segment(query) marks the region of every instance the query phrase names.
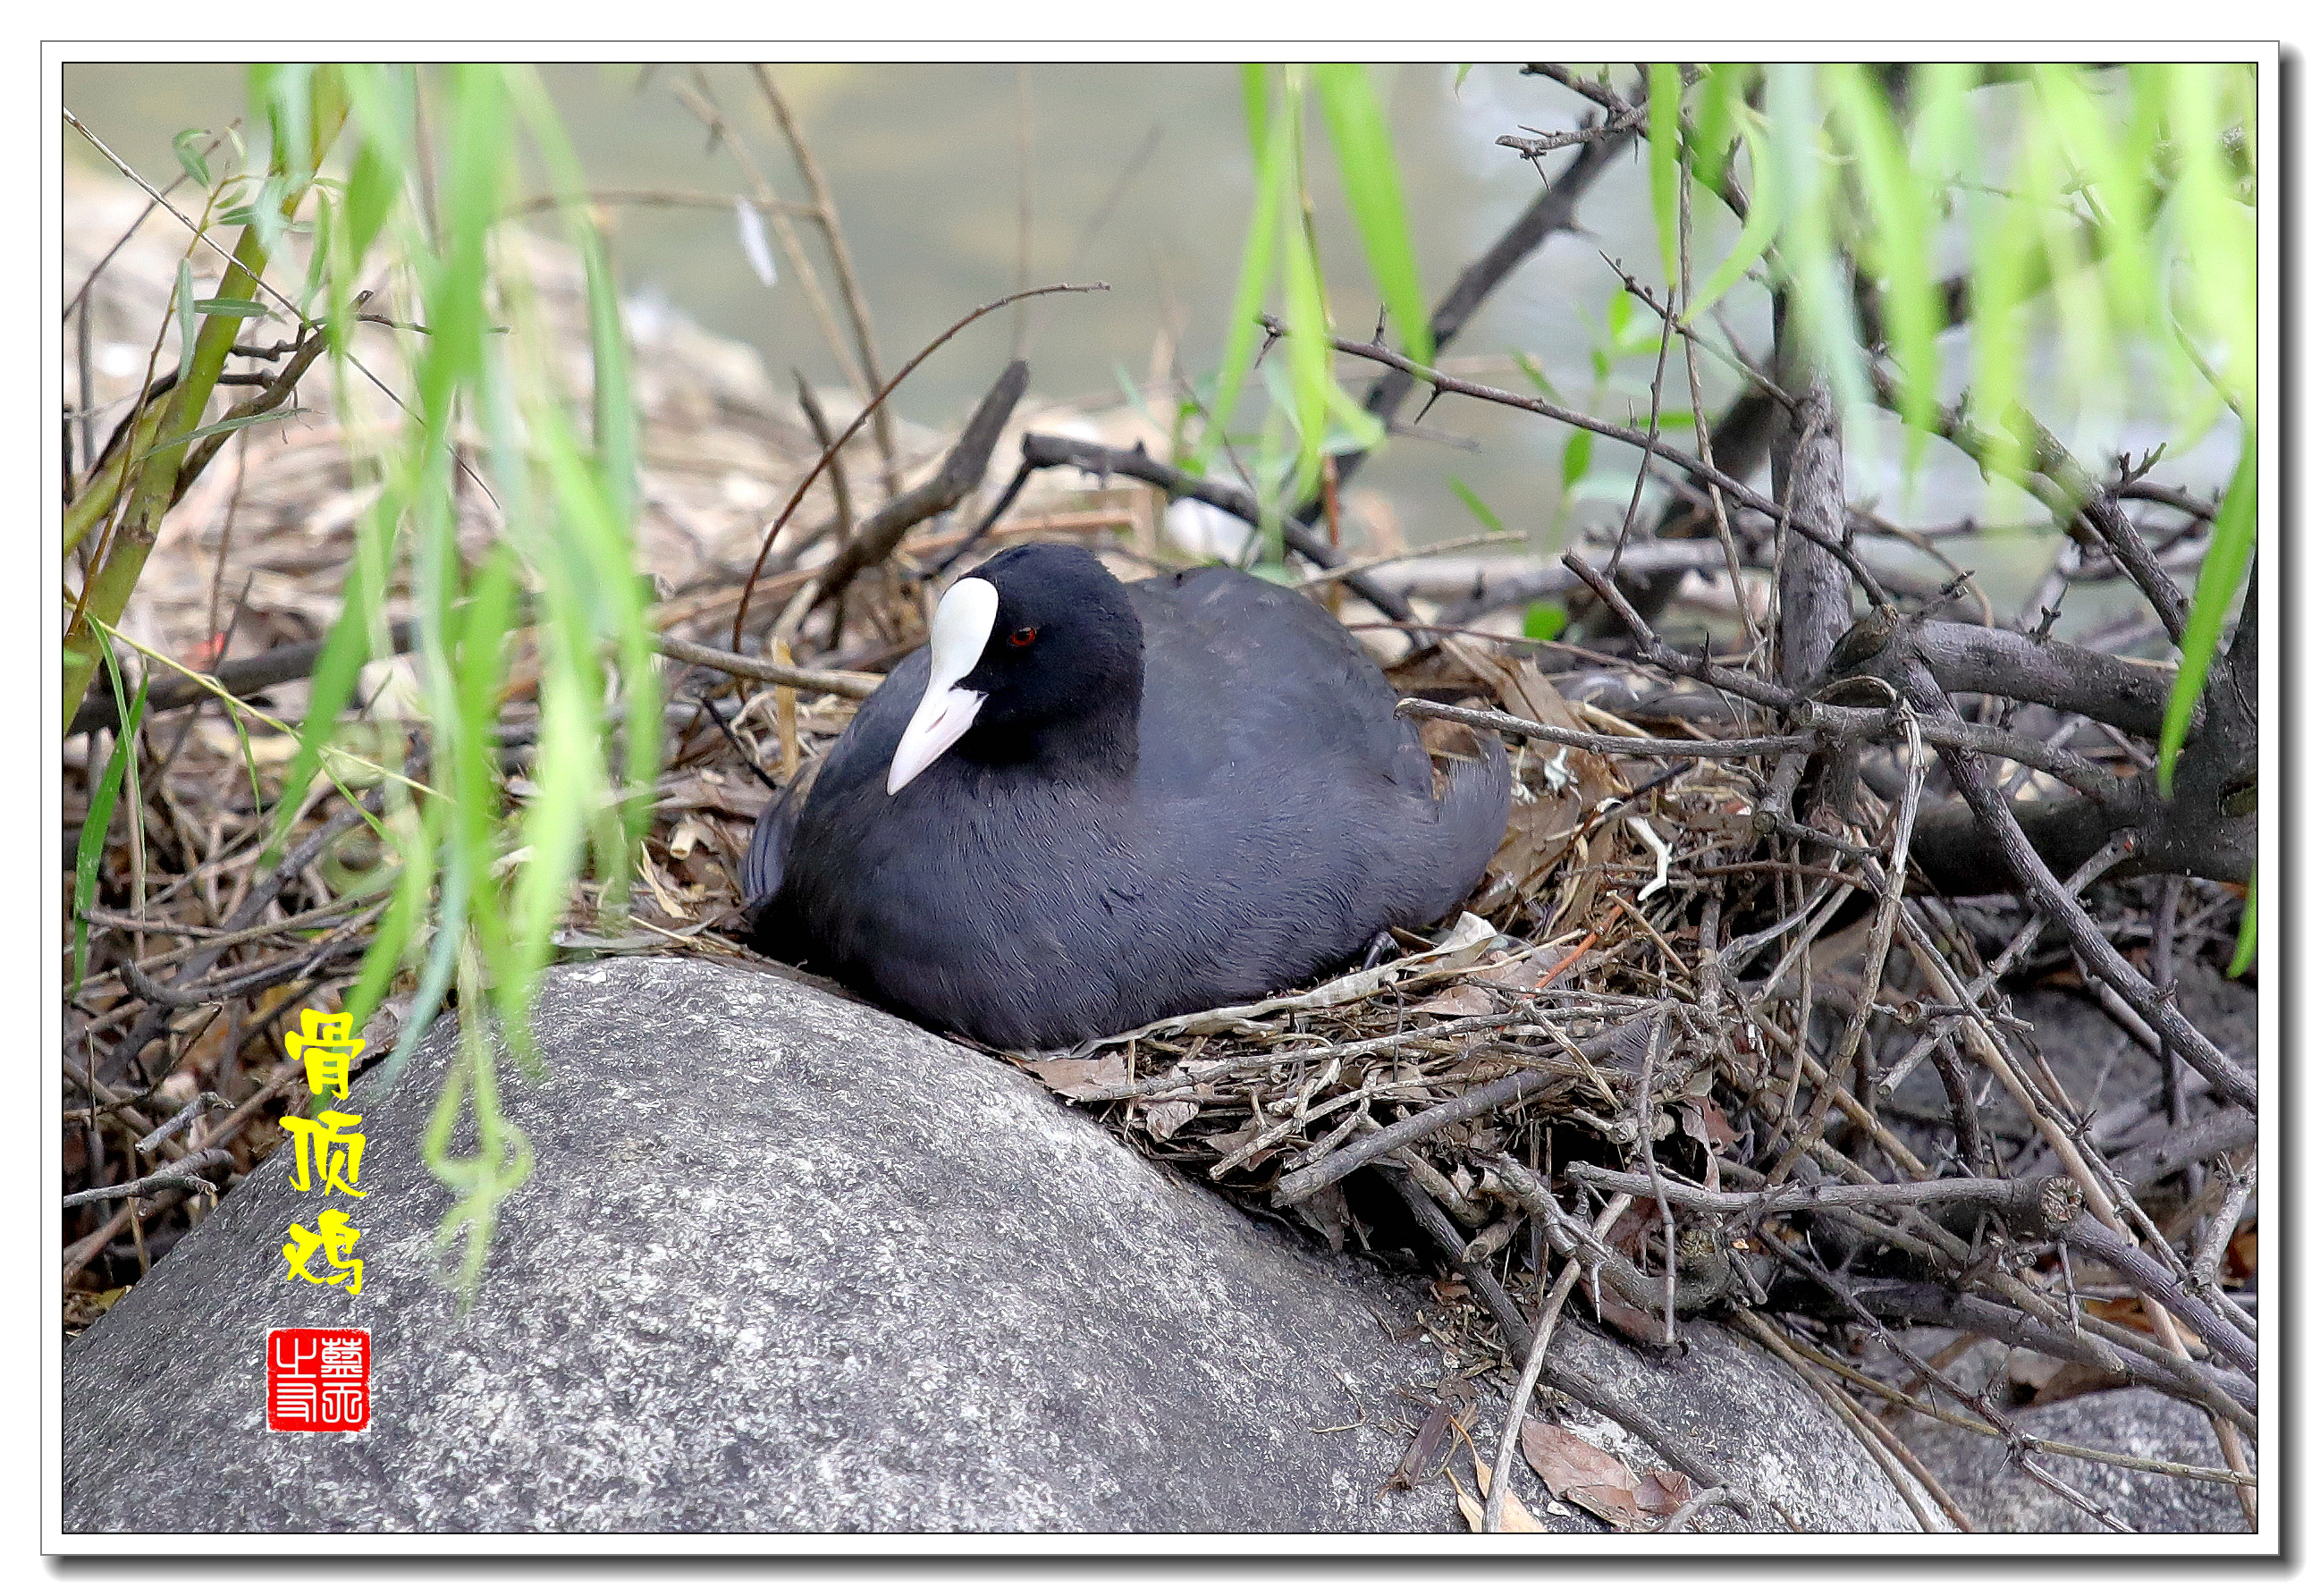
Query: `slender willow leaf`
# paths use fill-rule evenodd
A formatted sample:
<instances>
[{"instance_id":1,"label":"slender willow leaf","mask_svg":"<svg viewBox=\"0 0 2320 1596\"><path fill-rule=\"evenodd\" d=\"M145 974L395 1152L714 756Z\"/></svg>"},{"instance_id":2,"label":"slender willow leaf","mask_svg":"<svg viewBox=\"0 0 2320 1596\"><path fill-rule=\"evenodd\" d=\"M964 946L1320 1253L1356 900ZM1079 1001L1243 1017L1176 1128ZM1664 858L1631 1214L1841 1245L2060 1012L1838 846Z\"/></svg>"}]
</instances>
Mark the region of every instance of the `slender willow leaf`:
<instances>
[{"instance_id":1,"label":"slender willow leaf","mask_svg":"<svg viewBox=\"0 0 2320 1596\"><path fill-rule=\"evenodd\" d=\"M1544 396L1558 404L1562 403L1561 395L1534 357L1522 350L1509 350L1509 357L1526 379Z\"/></svg>"},{"instance_id":2,"label":"slender willow leaf","mask_svg":"<svg viewBox=\"0 0 2320 1596\"><path fill-rule=\"evenodd\" d=\"M341 1004L358 1029L366 1022L406 963L435 881L435 844L431 818L438 812L431 807L425 810L404 809L400 827L389 828L396 841L393 857L398 860L392 898L354 983Z\"/></svg>"},{"instance_id":3,"label":"slender willow leaf","mask_svg":"<svg viewBox=\"0 0 2320 1596\"><path fill-rule=\"evenodd\" d=\"M1688 326L1711 309L1766 253L1781 228L1782 207L1780 182L1763 135L1751 115L1744 115L1739 129L1750 152L1752 190L1743 230L1732 250L1689 301L1681 319Z\"/></svg>"},{"instance_id":4,"label":"slender willow leaf","mask_svg":"<svg viewBox=\"0 0 2320 1596\"><path fill-rule=\"evenodd\" d=\"M2185 622L2181 660L2162 721L2157 774L2162 793L2171 793L2174 767L2187 738L2192 713L2204 690L2230 605L2247 571L2255 544L2258 490L2255 444L2252 436L2243 445L2237 468L2215 516L2214 530Z\"/></svg>"},{"instance_id":5,"label":"slender willow leaf","mask_svg":"<svg viewBox=\"0 0 2320 1596\"><path fill-rule=\"evenodd\" d=\"M1269 145L1272 113L1271 96L1272 73L1263 64L1243 63L1239 69L1246 128L1252 157L1261 161Z\"/></svg>"},{"instance_id":6,"label":"slender willow leaf","mask_svg":"<svg viewBox=\"0 0 2320 1596\"><path fill-rule=\"evenodd\" d=\"M1228 318L1226 337L1209 424L1187 467L1196 475L1205 471L1208 460L1229 429L1260 331L1257 322L1273 274L1281 228L1281 191L1288 168L1287 150L1291 131L1284 117L1254 131L1259 150L1254 200L1235 293ZM1256 113L1263 113L1262 81L1252 99Z\"/></svg>"},{"instance_id":7,"label":"slender willow leaf","mask_svg":"<svg viewBox=\"0 0 2320 1596\"><path fill-rule=\"evenodd\" d=\"M1911 171L1890 104L1862 67L1833 66L1826 77L1835 107L1846 127L1856 159L1853 177L1867 213L1866 253L1880 278L1886 334L1899 369L1902 415L1909 426L1906 461L1912 471L1918 464L1936 414L1938 370L1935 346L1938 325L1928 248L1932 228L1929 199Z\"/></svg>"},{"instance_id":8,"label":"slender willow leaf","mask_svg":"<svg viewBox=\"0 0 2320 1596\"><path fill-rule=\"evenodd\" d=\"M2161 295L2157 279L2161 255L2143 244L2150 224L2147 186L2141 177L2153 152L2151 144L2135 142L2138 131L2146 138L2155 134L2155 122L2148 130L2121 129L2098 107L2080 72L2062 66L2044 63L2032 69L2042 113L2049 121L2067 166L2085 177L2082 192L2094 210L2103 238L2099 253L2111 326L2130 331L2152 327Z\"/></svg>"},{"instance_id":9,"label":"slender willow leaf","mask_svg":"<svg viewBox=\"0 0 2320 1596\"><path fill-rule=\"evenodd\" d=\"M1749 70L1745 65L1725 63L1708 67L1701 83L1694 123L1690 162L1695 178L1712 191L1722 184L1736 145L1735 107L1742 100Z\"/></svg>"},{"instance_id":10,"label":"slender willow leaf","mask_svg":"<svg viewBox=\"0 0 2320 1596\"><path fill-rule=\"evenodd\" d=\"M2025 308L2031 293L2031 257L2036 252L2037 222L2019 193L2035 186L2038 151L2035 144L2024 149L2012 175L2015 194L1996 194L1971 189L1962 197L1971 241L1971 340L1973 355L1971 407L1991 437L1996 454L1981 461L1984 475L1995 484L2019 475L2024 458L2023 446L2007 424L2018 398L2026 347Z\"/></svg>"},{"instance_id":11,"label":"slender willow leaf","mask_svg":"<svg viewBox=\"0 0 2320 1596\"><path fill-rule=\"evenodd\" d=\"M202 151L196 147L199 141L208 136L208 130L189 128L179 131L173 139L173 150L182 170L196 185L204 189L210 187L212 180L209 168Z\"/></svg>"},{"instance_id":12,"label":"slender willow leaf","mask_svg":"<svg viewBox=\"0 0 2320 1596\"><path fill-rule=\"evenodd\" d=\"M2254 207L2241 202L2224 164L2224 140L2235 121L2235 89L2252 75L2246 67L2177 64L2168 72L2170 144L2180 158L2175 196L2182 215L2179 240L2189 265L2187 299L2202 331L2223 346L2222 371L2227 395L2243 410L2254 398L2257 306ZM2237 123L2252 133L2252 117Z\"/></svg>"},{"instance_id":13,"label":"slender willow leaf","mask_svg":"<svg viewBox=\"0 0 2320 1596\"><path fill-rule=\"evenodd\" d=\"M1455 476L1448 479L1448 486L1481 524L1490 532L1500 532L1506 530L1506 524L1468 485Z\"/></svg>"},{"instance_id":14,"label":"slender willow leaf","mask_svg":"<svg viewBox=\"0 0 2320 1596\"><path fill-rule=\"evenodd\" d=\"M1350 213L1359 232L1371 271L1406 349L1421 363L1432 359L1431 331L1391 138L1365 67L1359 64L1328 64L1314 68L1314 80L1327 125L1337 150Z\"/></svg>"},{"instance_id":15,"label":"slender willow leaf","mask_svg":"<svg viewBox=\"0 0 2320 1596\"><path fill-rule=\"evenodd\" d=\"M1648 69L1647 135L1653 206L1666 281L1674 283L1679 274L1678 192L1681 177L1678 160L1682 86L1679 67L1673 62L1652 62Z\"/></svg>"},{"instance_id":16,"label":"slender willow leaf","mask_svg":"<svg viewBox=\"0 0 2320 1596\"><path fill-rule=\"evenodd\" d=\"M2103 282L2092 269L2089 231L2082 223L2078 206L2089 203L2085 177L2072 167L2053 116L2041 113L2031 118L2023 136L2042 147L2041 172L2053 174L2054 192L2043 194L2035 208L2040 229L2049 297L2057 311L2064 365L2072 390L2082 395L2116 394L2123 388L2125 380L2117 357L2121 341L2132 331L2110 323Z\"/></svg>"},{"instance_id":17,"label":"slender willow leaf","mask_svg":"<svg viewBox=\"0 0 2320 1596\"><path fill-rule=\"evenodd\" d=\"M1299 442L1296 493L1301 499L1316 485L1331 386L1329 330L1318 260L1304 231L1284 217L1285 233L1283 298L1287 327L1287 360L1292 410Z\"/></svg>"},{"instance_id":18,"label":"slender willow leaf","mask_svg":"<svg viewBox=\"0 0 2320 1596\"><path fill-rule=\"evenodd\" d=\"M321 766L323 748L351 698L362 668L370 657L370 640L383 605L397 519L384 496L365 512L340 616L332 625L309 682L309 709L301 728L300 746L293 758L276 806L267 852L269 862L277 854L309 784Z\"/></svg>"},{"instance_id":19,"label":"slender willow leaf","mask_svg":"<svg viewBox=\"0 0 2320 1596\"><path fill-rule=\"evenodd\" d=\"M2244 975L2252 963L2257 949L2258 929L2257 901L2258 886L2255 873L2252 870L2245 901L2243 905L2234 953L2226 971L2227 975L2235 979Z\"/></svg>"},{"instance_id":20,"label":"slender willow leaf","mask_svg":"<svg viewBox=\"0 0 2320 1596\"><path fill-rule=\"evenodd\" d=\"M257 423L286 420L307 413L304 407L292 407L287 409L259 412L247 415L228 417L155 444L147 453L156 454L213 436L234 432Z\"/></svg>"},{"instance_id":21,"label":"slender willow leaf","mask_svg":"<svg viewBox=\"0 0 2320 1596\"><path fill-rule=\"evenodd\" d=\"M1329 320L1316 245L1305 209L1301 145L1292 137L1302 122L1304 77L1294 64L1284 69L1280 127L1292 136L1288 151L1289 176L1280 188L1283 317L1288 328L1286 359L1292 401L1291 414L1297 432L1296 472L1291 492L1301 500L1318 487L1332 376Z\"/></svg>"},{"instance_id":22,"label":"slender willow leaf","mask_svg":"<svg viewBox=\"0 0 2320 1596\"><path fill-rule=\"evenodd\" d=\"M1559 639L1568 623L1568 612L1563 605L1549 603L1530 604L1526 610L1523 626L1523 636L1536 640L1554 641Z\"/></svg>"},{"instance_id":23,"label":"slender willow leaf","mask_svg":"<svg viewBox=\"0 0 2320 1596\"><path fill-rule=\"evenodd\" d=\"M1765 95L1772 152L1788 204L1778 259L1790 295L1790 302L1810 350L1844 413L1856 413L1867 405L1869 390L1849 287L1849 275L1838 251L1833 212L1836 186L1829 178L1834 152L1829 147L1817 68L1786 63L1767 66Z\"/></svg>"},{"instance_id":24,"label":"slender willow leaf","mask_svg":"<svg viewBox=\"0 0 2320 1596\"><path fill-rule=\"evenodd\" d=\"M1592 449L1596 434L1583 430L1574 431L1564 445L1561 458L1561 485L1566 494L1586 476L1591 465Z\"/></svg>"}]
</instances>

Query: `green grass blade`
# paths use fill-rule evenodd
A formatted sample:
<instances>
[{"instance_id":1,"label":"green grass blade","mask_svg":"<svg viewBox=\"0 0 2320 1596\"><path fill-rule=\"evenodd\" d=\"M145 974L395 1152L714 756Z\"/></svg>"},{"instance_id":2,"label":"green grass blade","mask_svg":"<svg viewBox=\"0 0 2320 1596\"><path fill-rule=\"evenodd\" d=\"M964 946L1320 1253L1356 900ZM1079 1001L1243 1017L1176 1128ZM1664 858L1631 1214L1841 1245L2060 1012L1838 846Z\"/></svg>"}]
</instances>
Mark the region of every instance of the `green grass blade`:
<instances>
[{"instance_id":1,"label":"green grass blade","mask_svg":"<svg viewBox=\"0 0 2320 1596\"><path fill-rule=\"evenodd\" d=\"M85 981L90 926L87 916L95 900L95 884L111 822L134 749L146 703L150 673L147 673L119 726L111 754L92 797L77 848L73 907L75 925L73 991L77 993ZM109 641L99 633L98 641L111 678L116 704L124 699L118 666Z\"/></svg>"}]
</instances>

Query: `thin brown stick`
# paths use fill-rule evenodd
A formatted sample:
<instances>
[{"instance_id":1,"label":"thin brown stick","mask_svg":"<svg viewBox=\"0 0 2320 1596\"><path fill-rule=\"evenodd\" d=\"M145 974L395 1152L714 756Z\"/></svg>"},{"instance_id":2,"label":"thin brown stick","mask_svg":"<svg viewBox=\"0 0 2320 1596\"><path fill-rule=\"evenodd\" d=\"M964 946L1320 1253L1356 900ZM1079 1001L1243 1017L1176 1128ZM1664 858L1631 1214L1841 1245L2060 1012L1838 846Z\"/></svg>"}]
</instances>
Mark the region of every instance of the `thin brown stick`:
<instances>
[{"instance_id":1,"label":"thin brown stick","mask_svg":"<svg viewBox=\"0 0 2320 1596\"><path fill-rule=\"evenodd\" d=\"M1483 1532L1491 1533L1500 1530L1516 1446L1563 1307L1581 1274L1581 1264L1575 1256L1565 1265L1542 1309L1532 1336L1531 1345L1509 1401L1509 1419L1498 1447L1482 1517ZM1599 1243L1633 1201L1622 1194L1606 1205L1591 1230Z\"/></svg>"},{"instance_id":2,"label":"thin brown stick","mask_svg":"<svg viewBox=\"0 0 2320 1596\"><path fill-rule=\"evenodd\" d=\"M1540 414L1629 445L1663 459L1702 481L1720 486L1734 501L1779 521L1783 513L1779 504L1729 476L1642 431L1594 418L1546 400L1471 382L1414 361L1381 343L1331 339L1331 346L1340 352L1388 366L1440 391ZM1843 563L1873 603L1887 602L1886 588L1853 550L1816 529L1799 529ZM1275 316L1260 318L1268 331L1286 336L1286 326Z\"/></svg>"},{"instance_id":3,"label":"thin brown stick","mask_svg":"<svg viewBox=\"0 0 2320 1596\"><path fill-rule=\"evenodd\" d=\"M818 669L726 651L669 636L655 635L650 641L654 650L672 658L723 671L735 676L810 692L829 694L856 701L868 698L885 679L870 673Z\"/></svg>"},{"instance_id":4,"label":"thin brown stick","mask_svg":"<svg viewBox=\"0 0 2320 1596\"><path fill-rule=\"evenodd\" d=\"M822 232L851 327L866 391L881 388L881 366L868 306L838 214L835 200L818 161L788 103L764 63L753 63L751 69L762 95L784 137L811 198L812 217ZM880 452L885 494L890 500L900 492L896 449L888 416L882 412L875 417L874 437Z\"/></svg>"},{"instance_id":5,"label":"thin brown stick","mask_svg":"<svg viewBox=\"0 0 2320 1596\"><path fill-rule=\"evenodd\" d=\"M915 369L955 335L978 319L1020 298L1048 294L1108 291L1110 285L1101 282L1088 285L1056 284L1010 294L980 305L950 325L883 385L847 427L819 457L766 531L760 549L737 603L731 635L732 650L739 651L751 596L774 543L815 480L829 467L835 455Z\"/></svg>"}]
</instances>

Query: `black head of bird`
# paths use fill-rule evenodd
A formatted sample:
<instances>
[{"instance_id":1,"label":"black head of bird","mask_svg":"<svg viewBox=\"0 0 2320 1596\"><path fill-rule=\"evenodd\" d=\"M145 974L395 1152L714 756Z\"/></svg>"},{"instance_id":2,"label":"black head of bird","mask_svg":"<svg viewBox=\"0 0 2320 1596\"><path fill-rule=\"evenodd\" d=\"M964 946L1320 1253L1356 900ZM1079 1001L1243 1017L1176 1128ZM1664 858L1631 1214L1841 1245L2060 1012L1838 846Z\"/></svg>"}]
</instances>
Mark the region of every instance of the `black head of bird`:
<instances>
[{"instance_id":1,"label":"black head of bird","mask_svg":"<svg viewBox=\"0 0 2320 1596\"><path fill-rule=\"evenodd\" d=\"M928 684L891 761L885 791L893 796L945 755L991 766L1044 760L1083 778L1132 776L1137 749L1136 718L1143 686L1143 630L1123 589L1092 554L1079 548L1027 545L1004 551L946 592L931 621Z\"/></svg>"}]
</instances>

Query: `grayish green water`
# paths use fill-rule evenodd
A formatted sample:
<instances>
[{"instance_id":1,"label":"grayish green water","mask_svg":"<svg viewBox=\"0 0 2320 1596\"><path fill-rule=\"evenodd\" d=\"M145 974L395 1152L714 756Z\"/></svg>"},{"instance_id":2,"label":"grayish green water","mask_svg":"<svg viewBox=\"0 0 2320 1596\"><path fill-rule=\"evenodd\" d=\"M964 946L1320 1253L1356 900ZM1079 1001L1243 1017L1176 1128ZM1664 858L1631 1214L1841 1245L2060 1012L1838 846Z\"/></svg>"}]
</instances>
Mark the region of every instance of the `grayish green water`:
<instances>
[{"instance_id":1,"label":"grayish green water","mask_svg":"<svg viewBox=\"0 0 2320 1596\"><path fill-rule=\"evenodd\" d=\"M776 68L838 201L890 370L965 310L1018 286L1021 104L1029 107L1031 281L1105 279L1113 291L1034 306L1029 329L1035 393L1116 402L1120 375L1146 376L1157 332L1172 331L1187 371L1206 373L1220 349L1251 198L1250 166L1237 70L1225 65L1031 65L960 64L792 66ZM1381 68L1427 290L1436 297L1537 193L1539 175L1492 138L1518 125L1572 126L1572 96L1506 67L1477 67L1454 94L1452 66ZM627 206L616 213L618 258L630 291L665 296L711 327L759 347L778 377L794 365L820 382L838 377L794 281L763 288L747 264L730 211ZM1522 349L1581 398L1611 282L1597 248L1641 262L1654 257L1638 170L1631 162L1601 183L1584 213L1596 235L1555 238L1517 273L1451 352L1474 357ZM1514 526L1543 526L1552 507L1564 433L1552 424L1455 401L1437 406L1427 423L1482 444L1482 452L1398 439L1364 478L1391 495L1416 541L1476 530L1444 480L1457 475ZM702 125L672 92L687 69L552 65L544 70L594 185L731 193L748 181L728 151L707 152ZM65 103L145 173L175 175L168 139L181 127L220 127L243 108L243 74L231 65L68 66ZM905 413L938 424L960 415L1009 357L1015 328L1002 311L930 361L899 395ZM1333 171L1319 163L1311 186L1340 325L1365 333L1376 313ZM785 198L804 193L746 70L720 65L704 70L711 92ZM69 159L92 159L70 134Z\"/></svg>"},{"instance_id":2,"label":"grayish green water","mask_svg":"<svg viewBox=\"0 0 2320 1596\"><path fill-rule=\"evenodd\" d=\"M1035 394L1115 404L1122 376L1143 379L1165 329L1187 372L1205 374L1219 352L1250 201L1250 165L1237 70L1227 65L790 65L775 68L835 190L890 371L965 310L1019 286L1019 199L1027 106L1031 221L1029 281L1106 279L1112 292L1038 303L1027 325ZM1492 139L1505 131L1574 126L1577 97L1507 66L1478 66L1455 88L1455 68L1434 64L1380 68L1428 298L1436 297L1537 193L1538 173ZM1645 407L1652 353L1620 358L1602 387L1590 368L1616 282L1599 250L1654 278L1658 260L1639 158L1627 159L1599 183L1581 213L1588 232L1556 236L1515 272L1449 353L1457 358L1532 355L1567 400L1618 420ZM630 293L665 297L714 330L756 344L779 382L793 365L823 384L838 378L793 280L764 288L748 265L730 210L623 207L615 213L617 260ZM1552 522L1566 431L1543 420L1455 398L1436 405L1426 421L1479 447L1397 438L1361 480L1388 495L1411 542L1425 543L1477 530L1448 485L1462 478L1510 525L1543 532ZM701 123L673 92L690 68L558 65L543 68L594 186L731 194L748 184L730 152L708 150ZM174 175L168 139L180 127L222 127L245 103L240 68L206 65L68 66L65 102L140 170ZM1915 483L1904 483L1894 430L1858 429L1847 442L1853 486L1894 517L1926 525L1991 508L1971 467L1936 445ZM902 413L934 425L958 420L1010 354L1016 329L1001 311L930 360L898 395ZM1339 326L1365 334L1377 312L1319 131L1311 188ZM714 65L700 79L785 198L803 190L745 68ZM1609 526L1624 511L1634 452L1603 444L1578 520ZM2017 591L2044 559L2033 540L1990 541L1970 556L1997 595ZM1746 285L1727 302L1732 323L1759 349L1767 320L1763 294ZM2186 462L2183 479L2203 487L2229 472L2227 437ZM1714 259L1729 236L1705 214L1697 253ZM1712 364L1704 370L1711 410L1732 385ZM2146 448L2159 434L2145 426L2116 447ZM1680 367L1671 366L1669 404L1681 404ZM1525 386L1509 365L1482 379ZM95 159L68 132L68 159ZM2035 513L2025 499L1998 518Z\"/></svg>"}]
</instances>

